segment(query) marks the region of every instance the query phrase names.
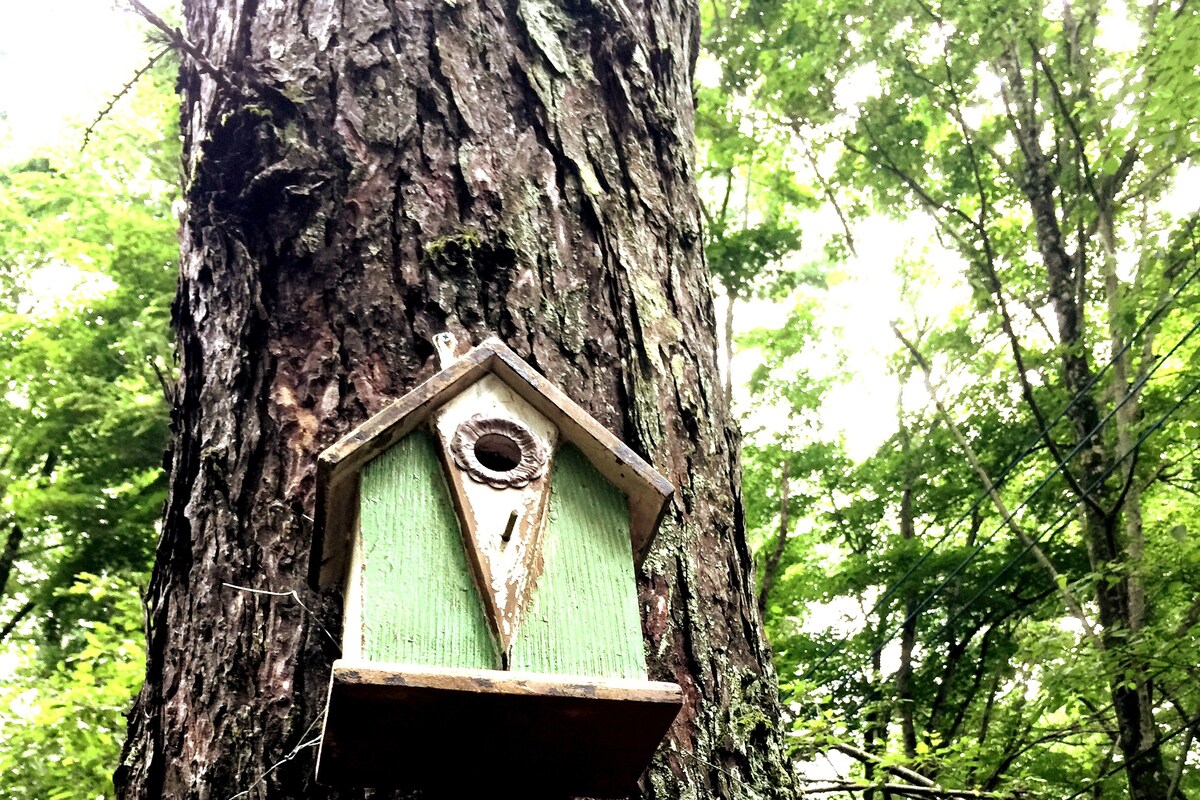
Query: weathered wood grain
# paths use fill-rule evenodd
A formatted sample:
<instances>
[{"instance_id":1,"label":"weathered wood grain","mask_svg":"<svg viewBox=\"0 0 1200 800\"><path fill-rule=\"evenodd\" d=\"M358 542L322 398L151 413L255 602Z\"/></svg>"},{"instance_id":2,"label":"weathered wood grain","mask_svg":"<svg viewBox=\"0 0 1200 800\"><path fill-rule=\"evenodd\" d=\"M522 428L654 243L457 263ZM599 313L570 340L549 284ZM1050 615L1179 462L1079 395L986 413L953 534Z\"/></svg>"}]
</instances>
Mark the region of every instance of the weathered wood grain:
<instances>
[{"instance_id":1,"label":"weathered wood grain","mask_svg":"<svg viewBox=\"0 0 1200 800\"><path fill-rule=\"evenodd\" d=\"M435 414L435 425L452 498L464 529L467 551L501 652L507 658L530 600L530 595L543 569L542 542L549 492L548 461L559 438L556 426L518 397L493 375L487 375L443 406ZM537 440L543 463L539 476L522 487L496 487L473 480L449 453L460 425L476 415L520 420ZM512 529L508 539L503 538L512 520Z\"/></svg>"},{"instance_id":2,"label":"weathered wood grain","mask_svg":"<svg viewBox=\"0 0 1200 800\"><path fill-rule=\"evenodd\" d=\"M561 445L552 466L550 510L543 544L544 569L511 651L511 669L536 673L636 679L646 677L646 666L632 560L628 542L629 512L622 494L605 479L574 445Z\"/></svg>"},{"instance_id":3,"label":"weathered wood grain","mask_svg":"<svg viewBox=\"0 0 1200 800\"><path fill-rule=\"evenodd\" d=\"M361 553L362 655L366 660L448 667L499 668L500 660L467 559L462 535L443 474L433 434L417 429L362 469Z\"/></svg>"}]
</instances>

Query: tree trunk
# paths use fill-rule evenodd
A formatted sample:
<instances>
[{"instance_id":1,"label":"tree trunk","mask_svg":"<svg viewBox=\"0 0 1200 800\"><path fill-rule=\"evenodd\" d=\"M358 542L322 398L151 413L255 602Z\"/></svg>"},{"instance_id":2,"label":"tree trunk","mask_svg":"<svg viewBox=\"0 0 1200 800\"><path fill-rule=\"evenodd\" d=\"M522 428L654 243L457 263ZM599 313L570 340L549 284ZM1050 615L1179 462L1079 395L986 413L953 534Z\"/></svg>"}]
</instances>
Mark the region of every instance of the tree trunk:
<instances>
[{"instance_id":1,"label":"tree trunk","mask_svg":"<svg viewBox=\"0 0 1200 800\"><path fill-rule=\"evenodd\" d=\"M714 311L702 255L692 150L692 73L700 23L693 3L398 0L334 3L323 0L193 0L185 3L186 35L208 63L189 57L181 75L187 204L176 320L181 373L164 529L148 594L148 673L133 711L117 787L121 798L322 797L330 792L313 784L313 762L331 661L338 655L320 626L338 631L340 599L307 591L316 455L329 443L434 372L432 336L445 329L475 343L494 332L675 483L678 495L638 579L651 677L681 683L686 705L644 782L644 798L788 797L792 788L780 737L776 683L756 608L751 560L744 535L735 439L716 363ZM296 598L251 593L235 587L298 593Z\"/></svg>"},{"instance_id":2,"label":"tree trunk","mask_svg":"<svg viewBox=\"0 0 1200 800\"><path fill-rule=\"evenodd\" d=\"M1153 713L1153 687L1140 663L1126 646L1141 617L1140 596L1131 610L1128 575L1130 564L1116 530L1122 510L1117 504L1128 501L1128 497L1114 499L1104 480L1119 455L1109 452L1097 431L1101 418L1088 356L1085 313L1074 287L1084 279L1083 249L1072 259L1065 248L1054 199L1055 185L1035 130L1020 127L1016 134L1026 162L1024 192L1028 200L1057 322L1063 387L1073 399L1066 413L1079 446L1077 479L1083 491L1077 498L1082 506L1081 519L1091 567L1103 649L1118 655L1109 682L1131 800L1159 800L1166 796L1169 783ZM1034 103L1020 76L1019 66L1010 58L1005 67L1009 90L1027 117ZM1123 397L1127 373L1119 364L1116 374L1116 403ZM1113 583L1107 579L1115 574L1121 578ZM1135 480L1130 468L1128 480Z\"/></svg>"},{"instance_id":3,"label":"tree trunk","mask_svg":"<svg viewBox=\"0 0 1200 800\"><path fill-rule=\"evenodd\" d=\"M900 725L903 750L910 765L915 764L917 753L917 737L914 717L915 703L913 688L914 666L913 661L917 630L917 599L911 591L907 591L903 608L903 619L900 632L900 662L894 677L894 687L900 715ZM901 458L904 468L899 507L899 526L901 537L907 543L916 538L913 498L917 465L912 454L912 434L904 413L904 390L911 374L911 367L906 367L900 372L896 400L897 434L900 445Z\"/></svg>"}]
</instances>

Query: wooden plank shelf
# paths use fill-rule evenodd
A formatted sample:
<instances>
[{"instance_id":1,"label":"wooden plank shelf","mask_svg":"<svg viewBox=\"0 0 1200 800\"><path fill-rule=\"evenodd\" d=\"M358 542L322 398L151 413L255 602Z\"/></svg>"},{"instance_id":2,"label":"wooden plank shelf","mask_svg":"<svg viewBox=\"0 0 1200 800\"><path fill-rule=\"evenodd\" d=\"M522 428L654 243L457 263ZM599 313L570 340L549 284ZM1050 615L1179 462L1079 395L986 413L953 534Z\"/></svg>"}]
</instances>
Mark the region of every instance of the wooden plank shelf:
<instances>
[{"instance_id":1,"label":"wooden plank shelf","mask_svg":"<svg viewBox=\"0 0 1200 800\"><path fill-rule=\"evenodd\" d=\"M638 780L681 706L681 690L676 684L631 680L613 680L502 671L435 668L341 660L334 663L327 717L318 758L318 781L334 785L429 789L439 795L485 790L492 796L562 797L624 797L636 791Z\"/></svg>"}]
</instances>

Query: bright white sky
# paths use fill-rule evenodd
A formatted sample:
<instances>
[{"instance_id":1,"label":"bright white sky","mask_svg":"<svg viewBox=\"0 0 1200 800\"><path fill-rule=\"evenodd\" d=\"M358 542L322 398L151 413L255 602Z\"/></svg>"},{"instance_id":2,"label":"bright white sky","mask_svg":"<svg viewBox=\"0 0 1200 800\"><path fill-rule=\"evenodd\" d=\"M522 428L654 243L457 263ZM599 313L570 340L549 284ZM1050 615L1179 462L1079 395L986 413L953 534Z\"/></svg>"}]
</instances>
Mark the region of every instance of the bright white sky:
<instances>
[{"instance_id":1,"label":"bright white sky","mask_svg":"<svg viewBox=\"0 0 1200 800\"><path fill-rule=\"evenodd\" d=\"M59 143L72 134L72 124L81 131L147 60L144 27L133 13L119 10L111 0L0 0L0 111L7 115L7 121L0 124L0 159L10 161L28 154L33 147L43 143ZM156 7L166 4L157 2L149 5Z\"/></svg>"}]
</instances>

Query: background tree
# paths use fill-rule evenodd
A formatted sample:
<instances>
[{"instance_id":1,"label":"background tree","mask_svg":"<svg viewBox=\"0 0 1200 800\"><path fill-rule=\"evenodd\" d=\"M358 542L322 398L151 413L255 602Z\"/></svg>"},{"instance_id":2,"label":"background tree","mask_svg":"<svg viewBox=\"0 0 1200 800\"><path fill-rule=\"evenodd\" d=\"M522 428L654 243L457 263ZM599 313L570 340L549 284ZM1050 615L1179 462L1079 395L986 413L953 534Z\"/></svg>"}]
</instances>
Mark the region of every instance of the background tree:
<instances>
[{"instance_id":1,"label":"background tree","mask_svg":"<svg viewBox=\"0 0 1200 800\"><path fill-rule=\"evenodd\" d=\"M160 63L92 134L88 147L80 153L81 133L77 129L61 147L48 142L35 157L0 171L0 426L0 731L0 795L15 798L111 797L111 775L124 734L122 719L142 674L142 624L138 590L147 578L166 485L161 466L170 371L169 306L178 261L171 204L176 194L178 137L167 132L166 117L177 112L170 65Z\"/></svg>"},{"instance_id":2,"label":"background tree","mask_svg":"<svg viewBox=\"0 0 1200 800\"><path fill-rule=\"evenodd\" d=\"M860 471L836 477L868 515L843 528L846 509L821 508L820 531L840 547L839 580L795 584L793 621L807 600L860 601L861 619L825 647L786 618L770 625L780 650L801 655L783 668L800 677L795 702L809 702L815 676L833 709L797 708L815 745L853 748L871 782L897 765L923 781L1009 793L1111 792L1122 778L1132 798L1187 796L1196 790L1186 768L1198 714L1189 664L1195 660L1195 585L1178 570L1194 552L1186 528L1194 499L1173 477L1191 469L1189 400L1194 393L1195 206L1173 192L1200 139L1194 103L1177 97L1195 90L1196 11L1187 4L930 4L926 3L725 3L725 42L717 52L729 90L796 138L796 151L815 153L809 178L828 192L838 223L830 255L854 254L855 229L875 208L910 222L923 214L944 243L936 258L960 264L965 290L949 307L930 307L918 284L905 289L914 307L900 321L895 380L907 396L923 395L929 408L918 414L902 401L896 436ZM886 790L849 782L870 795Z\"/></svg>"},{"instance_id":3,"label":"background tree","mask_svg":"<svg viewBox=\"0 0 1200 800\"><path fill-rule=\"evenodd\" d=\"M784 796L790 791L779 738L774 674L760 633L728 411L715 370L712 305L703 262L692 153L692 68L699 23L691 7L610 4L381 2L338 5L197 2L185 4L186 34L170 34L187 54L182 74L186 218L175 323L180 361L167 510L149 595L148 670L117 781L121 797L205 797L238 790L285 798L312 795L312 744L334 651L319 629L336 624L337 598L311 596L302 588L308 570L315 457L322 447L434 371L432 336L443 329L474 341L496 332L662 471L678 487L678 498L639 579L652 673L685 686L686 707L646 782L647 797ZM289 599L250 594L229 585L299 593L318 621Z\"/></svg>"}]
</instances>

